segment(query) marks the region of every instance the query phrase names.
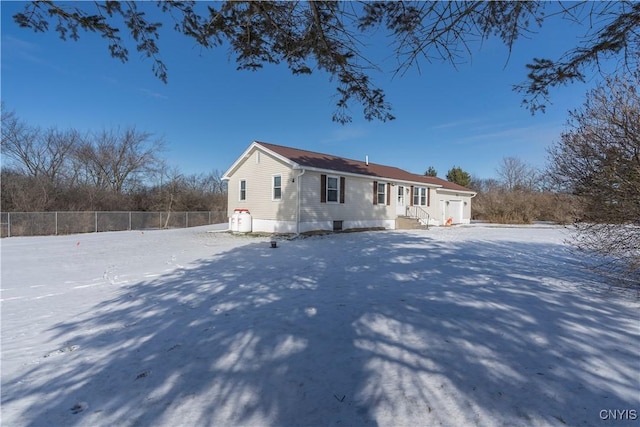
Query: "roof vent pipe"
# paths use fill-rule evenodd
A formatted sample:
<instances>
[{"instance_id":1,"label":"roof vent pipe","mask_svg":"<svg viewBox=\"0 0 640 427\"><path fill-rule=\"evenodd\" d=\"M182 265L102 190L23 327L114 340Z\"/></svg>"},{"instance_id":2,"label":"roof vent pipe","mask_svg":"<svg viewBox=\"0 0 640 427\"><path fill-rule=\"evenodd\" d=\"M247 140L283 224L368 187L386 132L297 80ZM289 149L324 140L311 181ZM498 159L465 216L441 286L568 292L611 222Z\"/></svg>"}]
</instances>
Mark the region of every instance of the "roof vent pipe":
<instances>
[{"instance_id":1,"label":"roof vent pipe","mask_svg":"<svg viewBox=\"0 0 640 427\"><path fill-rule=\"evenodd\" d=\"M365 163L367 167L369 164L369 159L367 154L365 157Z\"/></svg>"}]
</instances>

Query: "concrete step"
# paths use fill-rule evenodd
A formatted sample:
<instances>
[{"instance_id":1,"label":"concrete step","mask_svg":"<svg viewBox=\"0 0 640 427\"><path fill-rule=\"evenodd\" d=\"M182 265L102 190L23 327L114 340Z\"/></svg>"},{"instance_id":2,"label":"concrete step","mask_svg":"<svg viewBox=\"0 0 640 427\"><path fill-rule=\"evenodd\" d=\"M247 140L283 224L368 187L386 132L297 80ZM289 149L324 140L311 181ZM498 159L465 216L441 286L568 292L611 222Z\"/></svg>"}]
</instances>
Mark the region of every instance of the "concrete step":
<instances>
[{"instance_id":1,"label":"concrete step","mask_svg":"<svg viewBox=\"0 0 640 427\"><path fill-rule=\"evenodd\" d=\"M415 218L406 217L398 216L396 219L396 229L406 230L411 229L427 229L427 226L422 224Z\"/></svg>"}]
</instances>

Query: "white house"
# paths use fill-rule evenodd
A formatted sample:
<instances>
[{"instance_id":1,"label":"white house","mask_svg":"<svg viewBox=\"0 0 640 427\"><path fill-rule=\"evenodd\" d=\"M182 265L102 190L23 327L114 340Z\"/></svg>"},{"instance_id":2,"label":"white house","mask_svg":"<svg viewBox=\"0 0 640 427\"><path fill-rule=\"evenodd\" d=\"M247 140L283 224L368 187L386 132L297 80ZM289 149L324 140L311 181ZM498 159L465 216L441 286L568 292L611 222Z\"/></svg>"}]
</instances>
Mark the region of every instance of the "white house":
<instances>
[{"instance_id":1,"label":"white house","mask_svg":"<svg viewBox=\"0 0 640 427\"><path fill-rule=\"evenodd\" d=\"M230 218L237 209L247 209L251 217L251 231L274 233L301 233L318 230L342 230L364 228L379 228L392 229L401 228L400 223L408 218L425 225L465 224L470 222L471 212L471 199L477 194L469 189L439 178L410 173L398 168L288 147L261 142L253 142L225 173L223 179L228 180L228 213Z\"/></svg>"}]
</instances>

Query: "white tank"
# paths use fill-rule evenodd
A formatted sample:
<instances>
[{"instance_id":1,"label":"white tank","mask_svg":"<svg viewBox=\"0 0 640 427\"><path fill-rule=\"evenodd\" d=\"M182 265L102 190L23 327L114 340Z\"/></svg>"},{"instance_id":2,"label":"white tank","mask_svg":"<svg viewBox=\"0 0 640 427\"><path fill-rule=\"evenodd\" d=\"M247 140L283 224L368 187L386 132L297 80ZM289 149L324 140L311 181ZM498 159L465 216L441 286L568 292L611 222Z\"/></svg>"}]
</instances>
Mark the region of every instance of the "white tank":
<instances>
[{"instance_id":1,"label":"white tank","mask_svg":"<svg viewBox=\"0 0 640 427\"><path fill-rule=\"evenodd\" d=\"M233 214L232 215L229 219L229 230L232 232L238 232L238 223L239 213L240 209L235 209Z\"/></svg>"},{"instance_id":2,"label":"white tank","mask_svg":"<svg viewBox=\"0 0 640 427\"><path fill-rule=\"evenodd\" d=\"M237 231L243 233L252 232L252 219L251 215L247 209L239 209L237 223Z\"/></svg>"}]
</instances>

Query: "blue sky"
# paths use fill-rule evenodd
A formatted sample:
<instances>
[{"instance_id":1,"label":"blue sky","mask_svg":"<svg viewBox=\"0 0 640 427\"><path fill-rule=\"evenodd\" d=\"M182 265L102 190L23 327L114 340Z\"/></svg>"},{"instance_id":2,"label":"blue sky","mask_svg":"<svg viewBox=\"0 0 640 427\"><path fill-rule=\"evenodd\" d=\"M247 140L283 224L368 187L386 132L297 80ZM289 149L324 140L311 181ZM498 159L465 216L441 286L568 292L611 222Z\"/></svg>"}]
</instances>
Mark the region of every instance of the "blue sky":
<instances>
[{"instance_id":1,"label":"blue sky","mask_svg":"<svg viewBox=\"0 0 640 427\"><path fill-rule=\"evenodd\" d=\"M420 73L415 69L401 77L383 73L372 73L373 81L383 88L397 118L391 122L368 122L362 118L360 105L352 105L353 122L345 126L331 122L335 90L327 75L316 71L312 76L293 76L285 66L268 66L257 72L237 71L233 57L224 49L203 51L190 40L172 31L163 32L160 41L161 56L168 68L169 82L164 84L153 75L150 61L137 53L133 44L129 45L130 59L124 64L110 57L106 43L94 35L82 33L78 42L60 40L55 32L40 33L18 28L11 16L23 7L23 3L2 1L1 6L1 97L7 108L32 125L89 131L131 126L165 139L167 150L163 155L172 166L187 174L207 173L216 170L224 172L254 140L263 141L363 160L367 154L371 162L391 165L416 173L423 173L430 166L434 166L442 178L454 164L480 178L494 177L503 157L516 156L538 168L546 164L546 148L558 140L567 120L567 110L583 106L586 92L598 81L593 77L585 84L575 84L551 91L552 103L546 113L533 116L521 104L521 95L512 91L512 86L524 82L526 74L525 64L535 57L557 58L564 50L573 46L588 29L557 20L548 22L538 32L518 41L511 53L496 39L487 40L456 70L449 65L422 62ZM373 37L369 47L376 57L385 58L386 39ZM394 60L387 60L382 66L390 70Z\"/></svg>"}]
</instances>

